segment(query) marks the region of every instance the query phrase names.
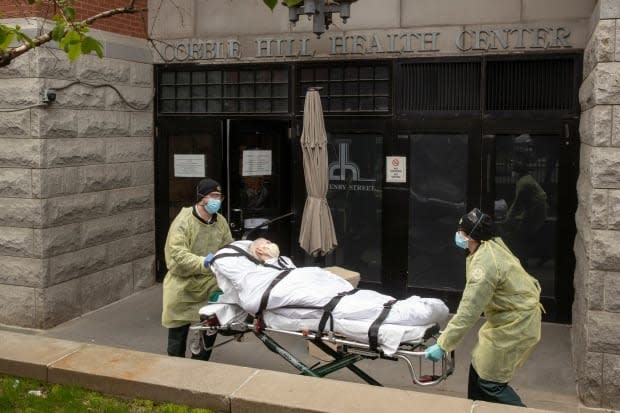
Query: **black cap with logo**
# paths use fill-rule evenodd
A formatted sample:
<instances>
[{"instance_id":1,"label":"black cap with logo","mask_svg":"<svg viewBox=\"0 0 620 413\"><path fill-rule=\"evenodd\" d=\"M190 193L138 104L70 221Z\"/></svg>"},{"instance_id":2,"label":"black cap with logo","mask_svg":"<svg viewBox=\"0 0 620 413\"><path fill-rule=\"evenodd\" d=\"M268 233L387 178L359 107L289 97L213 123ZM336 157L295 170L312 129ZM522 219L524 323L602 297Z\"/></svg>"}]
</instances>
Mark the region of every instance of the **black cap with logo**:
<instances>
[{"instance_id":1,"label":"black cap with logo","mask_svg":"<svg viewBox=\"0 0 620 413\"><path fill-rule=\"evenodd\" d=\"M196 191L198 201L208 194L212 192L222 192L220 184L216 181L210 178L204 178L197 184Z\"/></svg>"}]
</instances>

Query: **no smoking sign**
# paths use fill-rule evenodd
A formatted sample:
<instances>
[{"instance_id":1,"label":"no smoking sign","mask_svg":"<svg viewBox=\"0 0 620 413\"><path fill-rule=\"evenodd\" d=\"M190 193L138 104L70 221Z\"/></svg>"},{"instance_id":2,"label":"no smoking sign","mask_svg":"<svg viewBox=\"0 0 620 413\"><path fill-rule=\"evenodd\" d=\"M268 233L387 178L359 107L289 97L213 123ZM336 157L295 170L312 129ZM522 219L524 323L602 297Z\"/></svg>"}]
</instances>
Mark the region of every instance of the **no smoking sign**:
<instances>
[{"instance_id":1,"label":"no smoking sign","mask_svg":"<svg viewBox=\"0 0 620 413\"><path fill-rule=\"evenodd\" d=\"M386 182L391 183L406 183L406 157L396 156L386 156Z\"/></svg>"}]
</instances>

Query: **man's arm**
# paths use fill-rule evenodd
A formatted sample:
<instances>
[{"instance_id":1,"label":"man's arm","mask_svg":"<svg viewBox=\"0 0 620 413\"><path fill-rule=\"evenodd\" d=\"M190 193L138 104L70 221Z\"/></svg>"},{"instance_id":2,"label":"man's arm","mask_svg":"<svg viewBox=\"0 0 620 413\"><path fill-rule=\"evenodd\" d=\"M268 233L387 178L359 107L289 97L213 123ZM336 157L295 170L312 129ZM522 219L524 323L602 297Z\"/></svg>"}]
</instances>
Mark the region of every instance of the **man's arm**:
<instances>
[{"instance_id":1,"label":"man's arm","mask_svg":"<svg viewBox=\"0 0 620 413\"><path fill-rule=\"evenodd\" d=\"M191 231L182 222L173 222L170 228L166 245L166 249L165 253L168 270L176 276L187 277L202 274L209 274L212 272L204 266L204 257L192 253L190 249Z\"/></svg>"}]
</instances>

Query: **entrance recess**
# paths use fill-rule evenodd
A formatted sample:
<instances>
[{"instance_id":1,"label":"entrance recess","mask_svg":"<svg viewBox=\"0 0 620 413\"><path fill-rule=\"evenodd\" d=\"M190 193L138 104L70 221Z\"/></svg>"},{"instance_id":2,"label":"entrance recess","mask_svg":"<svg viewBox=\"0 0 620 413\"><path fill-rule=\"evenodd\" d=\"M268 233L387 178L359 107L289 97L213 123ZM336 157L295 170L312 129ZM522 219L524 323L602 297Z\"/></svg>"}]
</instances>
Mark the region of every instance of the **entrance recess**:
<instances>
[{"instance_id":1,"label":"entrance recess","mask_svg":"<svg viewBox=\"0 0 620 413\"><path fill-rule=\"evenodd\" d=\"M156 142L157 166L156 219L157 278L161 281L166 272L163 250L169 226L181 208L193 205L196 201L195 186L204 177L213 177L223 186L226 198L221 212L229 220L238 239L253 226L290 212L291 199L290 144L288 137L288 122L273 120L247 120L241 121L226 119L174 117L160 120ZM283 219L251 234L250 238L267 235L280 245L283 254L290 255L291 233L291 219Z\"/></svg>"},{"instance_id":2,"label":"entrance recess","mask_svg":"<svg viewBox=\"0 0 620 413\"><path fill-rule=\"evenodd\" d=\"M577 127L580 111L577 92L581 79L582 56L580 51L567 53L539 53L375 60L287 61L275 64L219 65L158 65L156 192L158 276L165 274L163 247L169 224L181 207L195 202L194 188L200 177L175 174L175 155L186 155L185 162L204 162L204 175L215 177L224 185L227 198L222 211L233 225L238 238L247 228L295 211L298 216L282 219L251 236L269 235L300 265L338 265L361 272L361 287L379 290L400 298L414 294L444 298L455 311L465 284L465 258L453 243L458 217L475 206L494 216L500 232L529 272L541 282L547 321L570 322L574 260L572 249L575 233L576 183L579 146ZM305 92L310 87L320 87L328 140L329 188L327 196L336 229L339 247L324 259L311 259L298 247L299 223L306 195L299 142ZM388 179L387 158L407 167ZM525 205L538 205L532 219L524 210Z\"/></svg>"}]
</instances>

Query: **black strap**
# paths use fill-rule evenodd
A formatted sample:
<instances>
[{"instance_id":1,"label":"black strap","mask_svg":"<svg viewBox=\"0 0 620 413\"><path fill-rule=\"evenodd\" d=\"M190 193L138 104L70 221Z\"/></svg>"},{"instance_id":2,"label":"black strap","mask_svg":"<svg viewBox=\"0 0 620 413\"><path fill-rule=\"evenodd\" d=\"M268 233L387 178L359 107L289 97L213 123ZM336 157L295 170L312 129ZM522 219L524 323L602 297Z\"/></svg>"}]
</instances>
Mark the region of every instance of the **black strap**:
<instances>
[{"instance_id":1,"label":"black strap","mask_svg":"<svg viewBox=\"0 0 620 413\"><path fill-rule=\"evenodd\" d=\"M375 351L377 350L378 342L378 332L381 325L387 317L392 307L398 300L394 299L385 303L383 306L383 309L377 318L372 324L369 329L368 333L370 350Z\"/></svg>"},{"instance_id":2,"label":"black strap","mask_svg":"<svg viewBox=\"0 0 620 413\"><path fill-rule=\"evenodd\" d=\"M284 261L279 256L278 262L280 266L265 263L265 262L258 259L242 248L236 245L228 244L221 248L224 249L229 248L238 252L227 252L219 253L211 260L211 264L216 260L220 258L233 257L244 257L248 259L256 265L260 265L274 269L281 270L285 269Z\"/></svg>"},{"instance_id":3,"label":"black strap","mask_svg":"<svg viewBox=\"0 0 620 413\"><path fill-rule=\"evenodd\" d=\"M333 319L332 312L337 305L343 297L347 295L352 295L358 291L357 287L351 290L338 293L338 295L334 296L323 308L323 314L318 327L318 331L321 333L324 331L325 325L328 319L330 319L330 330L333 331Z\"/></svg>"},{"instance_id":4,"label":"black strap","mask_svg":"<svg viewBox=\"0 0 620 413\"><path fill-rule=\"evenodd\" d=\"M253 256L247 251L235 245L231 244L228 244L220 249L231 249L237 252L235 253L230 252L224 253L219 253L213 258L212 262L219 258L231 257L235 257L242 256L247 258L254 263L258 265L264 264L262 262Z\"/></svg>"},{"instance_id":5,"label":"black strap","mask_svg":"<svg viewBox=\"0 0 620 413\"><path fill-rule=\"evenodd\" d=\"M278 274L272 281L262 295L257 315L259 318L261 313L267 306L270 294L272 289L285 277L293 270L291 269L286 269Z\"/></svg>"}]
</instances>

